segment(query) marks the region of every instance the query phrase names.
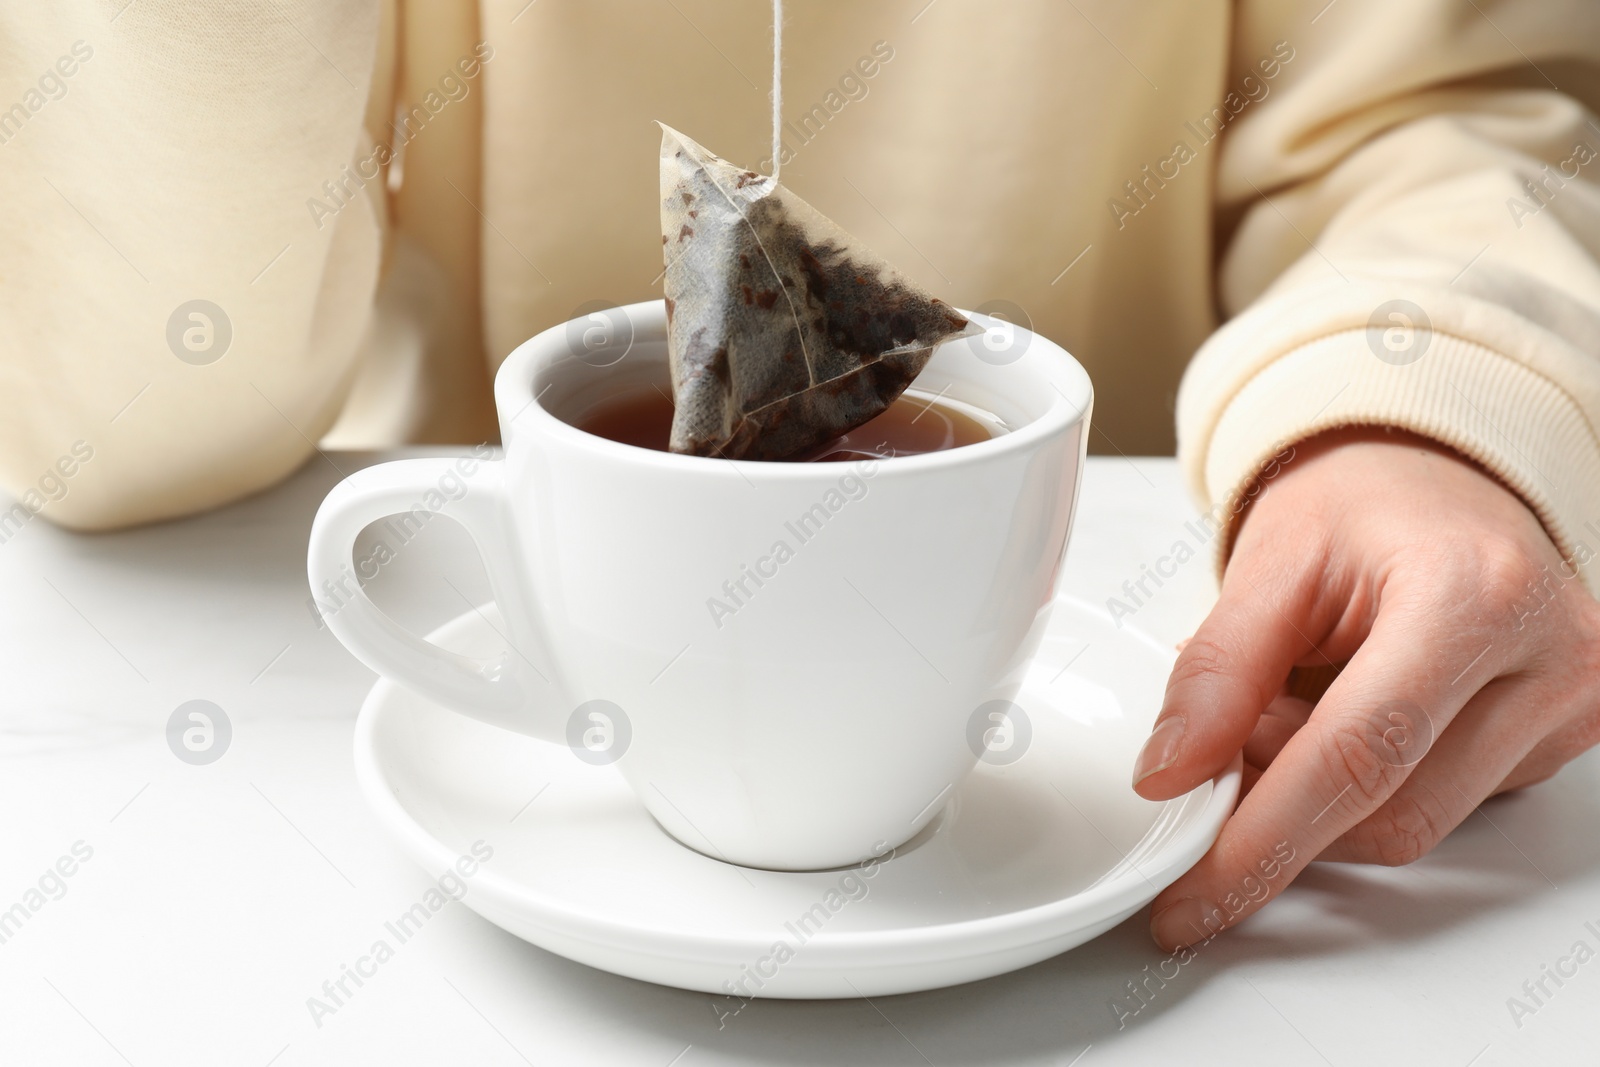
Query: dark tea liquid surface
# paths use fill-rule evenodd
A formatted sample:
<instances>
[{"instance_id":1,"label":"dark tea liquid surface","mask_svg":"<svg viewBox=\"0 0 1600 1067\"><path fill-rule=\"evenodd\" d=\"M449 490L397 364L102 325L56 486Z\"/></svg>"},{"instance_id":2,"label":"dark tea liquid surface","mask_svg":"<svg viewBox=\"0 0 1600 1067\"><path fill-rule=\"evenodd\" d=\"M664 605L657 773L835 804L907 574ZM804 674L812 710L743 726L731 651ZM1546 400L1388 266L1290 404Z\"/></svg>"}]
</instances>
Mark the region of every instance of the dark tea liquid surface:
<instances>
[{"instance_id":1,"label":"dark tea liquid surface","mask_svg":"<svg viewBox=\"0 0 1600 1067\"><path fill-rule=\"evenodd\" d=\"M997 422L993 427L949 403L908 391L895 400L882 414L813 451L792 458L799 462L842 461L923 454L982 442L1002 431ZM602 402L573 424L583 431L625 444L667 452L674 407L670 399L660 391L652 390Z\"/></svg>"}]
</instances>

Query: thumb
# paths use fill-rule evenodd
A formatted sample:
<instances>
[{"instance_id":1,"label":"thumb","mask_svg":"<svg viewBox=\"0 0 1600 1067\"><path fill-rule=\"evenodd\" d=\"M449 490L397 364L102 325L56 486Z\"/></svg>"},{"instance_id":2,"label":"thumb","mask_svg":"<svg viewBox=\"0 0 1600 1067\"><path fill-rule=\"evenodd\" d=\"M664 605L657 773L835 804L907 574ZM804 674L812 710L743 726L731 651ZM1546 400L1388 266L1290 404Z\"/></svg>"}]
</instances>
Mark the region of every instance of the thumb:
<instances>
[{"instance_id":1,"label":"thumb","mask_svg":"<svg viewBox=\"0 0 1600 1067\"><path fill-rule=\"evenodd\" d=\"M1136 760L1133 776L1135 790L1146 799L1163 800L1179 796L1221 772L1244 746L1262 713L1278 694L1295 662L1310 650L1309 585L1304 579L1292 583L1249 573L1237 557L1226 575L1218 602L1180 652L1169 679L1162 708L1150 736Z\"/></svg>"}]
</instances>

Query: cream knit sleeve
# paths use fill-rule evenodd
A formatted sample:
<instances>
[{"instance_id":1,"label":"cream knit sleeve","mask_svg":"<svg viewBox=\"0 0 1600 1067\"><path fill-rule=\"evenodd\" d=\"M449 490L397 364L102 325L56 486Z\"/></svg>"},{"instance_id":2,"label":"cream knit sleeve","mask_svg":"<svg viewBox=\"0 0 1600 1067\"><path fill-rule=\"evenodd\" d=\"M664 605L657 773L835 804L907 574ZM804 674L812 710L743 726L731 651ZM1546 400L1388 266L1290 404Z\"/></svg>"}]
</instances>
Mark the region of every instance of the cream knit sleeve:
<instances>
[{"instance_id":1,"label":"cream knit sleeve","mask_svg":"<svg viewBox=\"0 0 1600 1067\"><path fill-rule=\"evenodd\" d=\"M55 0L0 5L0 69L7 72L0 110L0 351L0 484L19 500L0 514L0 542L37 515L83 529L165 518L222 503L267 486L304 461L341 407L373 302L385 216L383 181L373 173L369 100L381 129L389 103L382 73L384 18L379 0L294 0L252 5L181 3L174 0Z\"/></svg>"},{"instance_id":2,"label":"cream knit sleeve","mask_svg":"<svg viewBox=\"0 0 1600 1067\"><path fill-rule=\"evenodd\" d=\"M1238 4L1234 60L1216 181L1221 250L1217 297L1228 322L1202 347L1186 373L1178 402L1179 454L1193 490L1224 524L1238 498L1282 447L1323 430L1350 424L1394 425L1428 436L1473 457L1524 497L1566 555L1600 552L1600 129L1593 109L1600 88L1600 6L1589 0L1406 0L1402 3L1337 0L1331 5L1249 0ZM1256 67L1290 56L1269 82Z\"/></svg>"}]
</instances>

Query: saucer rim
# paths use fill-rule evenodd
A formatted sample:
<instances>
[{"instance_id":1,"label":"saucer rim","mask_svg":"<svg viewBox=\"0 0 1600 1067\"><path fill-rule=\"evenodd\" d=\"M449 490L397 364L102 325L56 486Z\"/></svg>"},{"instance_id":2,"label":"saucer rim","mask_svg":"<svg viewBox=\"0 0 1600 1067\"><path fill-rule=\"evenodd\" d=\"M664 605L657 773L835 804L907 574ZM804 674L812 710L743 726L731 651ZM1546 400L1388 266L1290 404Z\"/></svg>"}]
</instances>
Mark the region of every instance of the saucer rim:
<instances>
[{"instance_id":1,"label":"saucer rim","mask_svg":"<svg viewBox=\"0 0 1600 1067\"><path fill-rule=\"evenodd\" d=\"M1118 915L1132 915L1193 866L1211 848L1237 801L1242 774L1242 756L1236 756L1226 771L1167 804L1201 802L1179 837L1162 845L1154 854L1162 863L1152 869L1144 859L1111 880L1029 907L980 917L891 930L822 931L806 941L806 950L787 966L828 972L863 955L892 950L896 968L930 959L945 961L965 946L965 956L990 955L1067 936ZM545 930L564 940L580 940L602 948L672 961L720 964L730 952L742 956L769 950L772 933L683 932L573 908L565 899L534 890L514 878L484 866L472 879L463 902L477 911L473 898L496 914L513 915L519 928ZM431 873L451 868L459 857L412 815L379 767L376 735L392 693L405 687L380 676L364 699L356 723L353 752L358 784L365 800L409 858ZM480 608L472 608L431 631L427 640L437 641L478 622ZM1119 631L1153 648L1170 665L1177 655L1141 629L1124 624ZM1112 622L1102 607L1069 594L1059 594L1054 602ZM771 877L814 872L760 871Z\"/></svg>"}]
</instances>

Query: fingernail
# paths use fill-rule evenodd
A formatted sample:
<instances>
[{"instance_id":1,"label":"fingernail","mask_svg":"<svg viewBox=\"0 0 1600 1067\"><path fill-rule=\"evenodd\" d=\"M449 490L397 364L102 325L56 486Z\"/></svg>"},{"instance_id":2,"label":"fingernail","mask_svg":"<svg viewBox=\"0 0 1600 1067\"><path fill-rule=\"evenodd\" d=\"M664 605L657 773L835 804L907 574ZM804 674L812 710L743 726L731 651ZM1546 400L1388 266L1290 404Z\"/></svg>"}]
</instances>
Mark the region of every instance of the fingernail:
<instances>
[{"instance_id":1,"label":"fingernail","mask_svg":"<svg viewBox=\"0 0 1600 1067\"><path fill-rule=\"evenodd\" d=\"M1144 779L1173 765L1177 761L1179 745L1185 729L1185 722L1183 716L1172 716L1157 726L1145 743L1136 760L1133 775L1133 784L1136 785Z\"/></svg>"},{"instance_id":2,"label":"fingernail","mask_svg":"<svg viewBox=\"0 0 1600 1067\"><path fill-rule=\"evenodd\" d=\"M1220 932L1220 910L1208 902L1195 898L1182 898L1163 908L1151 917L1151 936L1164 951L1172 951L1185 946L1192 946ZM1211 918L1213 925L1209 928L1205 922Z\"/></svg>"}]
</instances>

